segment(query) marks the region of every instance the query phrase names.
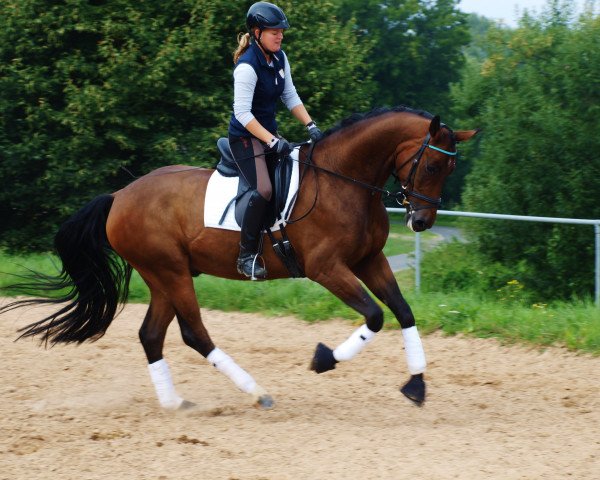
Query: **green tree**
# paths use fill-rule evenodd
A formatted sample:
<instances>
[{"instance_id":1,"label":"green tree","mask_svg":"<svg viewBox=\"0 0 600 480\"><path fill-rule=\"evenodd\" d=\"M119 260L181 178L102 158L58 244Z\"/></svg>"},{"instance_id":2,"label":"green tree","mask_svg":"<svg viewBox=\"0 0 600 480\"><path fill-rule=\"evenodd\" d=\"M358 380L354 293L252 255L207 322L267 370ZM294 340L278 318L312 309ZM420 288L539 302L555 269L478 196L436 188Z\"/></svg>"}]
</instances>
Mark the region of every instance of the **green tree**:
<instances>
[{"instance_id":1,"label":"green tree","mask_svg":"<svg viewBox=\"0 0 600 480\"><path fill-rule=\"evenodd\" d=\"M210 166L216 161L215 139L226 134L232 102L232 52L236 46L236 34L244 30L246 10L252 2L230 2L226 0L171 0L135 2L131 0L4 0L0 22L0 177L4 183L0 196L0 244L15 250L41 250L49 248L56 225L96 194L121 188L132 179L122 168L126 168L138 176L162 165L181 163ZM333 4L319 0L304 7L282 2L296 31L291 30L286 45L294 70L294 80L312 115L324 126L369 103L369 78L362 66L366 52L358 48L350 27L342 27L335 22ZM351 83L352 88L343 90L335 83L341 79ZM290 133L304 139L306 130L290 128ZM282 122L282 129L292 124L287 119Z\"/></svg>"},{"instance_id":2,"label":"green tree","mask_svg":"<svg viewBox=\"0 0 600 480\"><path fill-rule=\"evenodd\" d=\"M486 40L488 33L491 28L498 28L499 26L497 22L486 17L475 14L469 14L467 21L471 38L470 44L464 47L463 52L468 59L472 58L481 61L485 60L488 55L486 48Z\"/></svg>"},{"instance_id":3,"label":"green tree","mask_svg":"<svg viewBox=\"0 0 600 480\"><path fill-rule=\"evenodd\" d=\"M469 43L469 32L467 24L467 15L457 9L458 0L440 0L433 2L429 0L338 0L340 7L340 19L350 23L359 34L365 48L372 49L368 60L376 85L374 101L380 105L393 105L402 104L425 109L443 116L449 111L449 85L459 80L461 67L464 60L462 48Z\"/></svg>"},{"instance_id":4,"label":"green tree","mask_svg":"<svg viewBox=\"0 0 600 480\"><path fill-rule=\"evenodd\" d=\"M594 134L600 127L600 17L589 14L574 23L568 3L553 0L539 19L525 14L517 30L493 29L489 37L489 57L478 67L474 64L466 71L464 80L454 92L454 98L464 116L475 117L485 131L477 147L478 154L467 180L465 207L470 210L530 215L583 218L600 218L600 206L593 199L600 198L600 157L594 153L600 149L600 137ZM511 266L522 283L547 298L590 294L593 284L593 236L590 227L570 227L565 225L479 221L476 227L480 250L492 260Z\"/></svg>"},{"instance_id":5,"label":"green tree","mask_svg":"<svg viewBox=\"0 0 600 480\"><path fill-rule=\"evenodd\" d=\"M337 12L333 4L328 1L301 2L287 0L276 3L287 13L291 28L287 31L283 47L290 60L295 85L310 114L323 129L330 127L352 112L363 111L371 107L374 88L367 62L371 53L357 41L356 33L350 25L340 23L335 16ZM278 114L279 131L290 139L305 139L307 135L304 127L286 111Z\"/></svg>"},{"instance_id":6,"label":"green tree","mask_svg":"<svg viewBox=\"0 0 600 480\"><path fill-rule=\"evenodd\" d=\"M461 71L461 83L451 84L450 89L450 106L449 124L456 129L468 129L480 126L474 121L477 117L476 112L466 112L461 109L465 101L453 93L457 85L461 85L461 92L472 91L467 87L462 87L465 82L478 78L481 64L489 56L487 37L491 29L498 32L506 31L510 35L509 30L500 26L497 22L472 13L468 17L468 23L472 41L462 49L465 56L465 62ZM469 159L476 155L480 137L475 137L477 139L459 147L460 154L455 170L445 183L443 193L443 197L446 207L453 207L460 204L466 176L470 171L472 164Z\"/></svg>"}]
</instances>

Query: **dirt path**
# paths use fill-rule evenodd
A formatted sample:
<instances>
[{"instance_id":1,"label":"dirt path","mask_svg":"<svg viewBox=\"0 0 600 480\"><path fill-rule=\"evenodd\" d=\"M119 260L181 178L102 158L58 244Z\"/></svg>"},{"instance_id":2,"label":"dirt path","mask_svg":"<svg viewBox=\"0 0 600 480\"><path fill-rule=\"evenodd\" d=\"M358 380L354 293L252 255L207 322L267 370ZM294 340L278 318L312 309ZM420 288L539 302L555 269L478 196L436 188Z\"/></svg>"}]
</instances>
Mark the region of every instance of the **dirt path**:
<instances>
[{"instance_id":1,"label":"dirt path","mask_svg":"<svg viewBox=\"0 0 600 480\"><path fill-rule=\"evenodd\" d=\"M14 342L16 328L41 317L44 309L15 312L0 317L0 347L2 362L0 391L0 479L171 479L175 480L342 479L600 479L600 358L572 354L560 349L539 350L501 346L495 341L433 335L423 338L430 365L428 374L429 402L419 409L403 398L397 389L407 378L399 330L382 332L357 359L319 377L306 369L317 341L336 346L355 328L347 322L331 321L312 325L290 318L266 318L254 315L204 311L205 321L217 345L230 354L276 397L276 409L262 412L250 406L247 397L181 342L175 323L169 331L165 352L180 394L199 405L195 410L168 414L159 409L136 334L147 307L130 304L98 343L42 349L30 340Z\"/></svg>"}]
</instances>

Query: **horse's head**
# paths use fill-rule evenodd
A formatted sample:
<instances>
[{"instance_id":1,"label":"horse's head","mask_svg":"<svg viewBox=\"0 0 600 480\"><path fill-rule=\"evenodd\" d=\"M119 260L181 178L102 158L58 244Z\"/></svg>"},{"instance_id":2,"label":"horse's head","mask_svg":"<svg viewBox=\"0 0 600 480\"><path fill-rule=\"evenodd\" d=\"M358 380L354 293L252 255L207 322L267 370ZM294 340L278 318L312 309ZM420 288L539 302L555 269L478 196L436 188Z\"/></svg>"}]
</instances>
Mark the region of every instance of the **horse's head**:
<instances>
[{"instance_id":1,"label":"horse's head","mask_svg":"<svg viewBox=\"0 0 600 480\"><path fill-rule=\"evenodd\" d=\"M402 182L403 204L407 209L406 223L409 228L416 232L424 231L432 226L435 221L437 210L441 205L441 193L446 178L455 169L458 142L467 141L476 134L479 130L458 131L454 132L440 121L440 116L435 116L430 123L428 132L425 137L420 139L420 145L418 151L403 149L396 157L395 171Z\"/></svg>"}]
</instances>

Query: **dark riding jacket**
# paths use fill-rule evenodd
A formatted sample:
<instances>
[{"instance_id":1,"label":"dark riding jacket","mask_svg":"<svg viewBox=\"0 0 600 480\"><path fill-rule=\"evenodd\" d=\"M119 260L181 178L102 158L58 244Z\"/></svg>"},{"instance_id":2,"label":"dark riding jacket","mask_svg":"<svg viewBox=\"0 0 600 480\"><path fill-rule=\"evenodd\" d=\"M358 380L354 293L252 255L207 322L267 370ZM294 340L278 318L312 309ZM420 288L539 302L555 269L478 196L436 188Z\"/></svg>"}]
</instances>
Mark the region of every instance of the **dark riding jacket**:
<instances>
[{"instance_id":1,"label":"dark riding jacket","mask_svg":"<svg viewBox=\"0 0 600 480\"><path fill-rule=\"evenodd\" d=\"M268 64L263 53L255 42L251 42L250 46L239 59L236 65L247 63L253 68L257 76L257 80L252 103L251 112L259 123L270 132L274 134L277 130L276 114L277 106L277 101L283 93L285 85L285 63L283 50L272 55L273 65ZM240 137L251 137L252 135L235 117L232 112L228 131L229 135Z\"/></svg>"}]
</instances>

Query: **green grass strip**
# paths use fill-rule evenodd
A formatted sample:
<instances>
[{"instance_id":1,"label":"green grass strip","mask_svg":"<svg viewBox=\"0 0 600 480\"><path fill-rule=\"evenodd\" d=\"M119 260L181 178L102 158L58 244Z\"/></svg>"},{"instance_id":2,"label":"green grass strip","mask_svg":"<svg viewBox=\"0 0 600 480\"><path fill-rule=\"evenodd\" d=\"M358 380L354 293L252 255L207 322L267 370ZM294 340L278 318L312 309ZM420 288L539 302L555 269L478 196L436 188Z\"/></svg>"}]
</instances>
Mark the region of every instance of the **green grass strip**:
<instances>
[{"instance_id":1,"label":"green grass strip","mask_svg":"<svg viewBox=\"0 0 600 480\"><path fill-rule=\"evenodd\" d=\"M495 337L511 343L524 343L541 346L558 345L574 350L600 355L600 311L590 299L557 302L549 304L528 304L523 301L484 295L479 292L464 291L428 292L418 294L414 292L414 274L410 269L397 274L400 286L415 315L420 330L425 333L438 330L451 335L460 333L481 337ZM254 312L274 317L291 316L310 322L336 318L347 319L360 324L360 316L321 286L306 279L290 279L265 282L234 281L205 276L194 279L200 307L225 311ZM56 273L56 259L47 255L32 255L17 257L0 254L0 287L4 296L16 293L7 286L19 280L9 274L22 273L24 267L50 274ZM130 302L147 303L149 299L148 289L138 275L134 273L131 283ZM385 313L385 328L399 328L398 323L388 309L382 305Z\"/></svg>"}]
</instances>

